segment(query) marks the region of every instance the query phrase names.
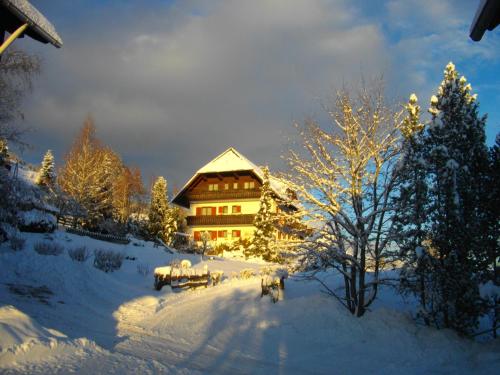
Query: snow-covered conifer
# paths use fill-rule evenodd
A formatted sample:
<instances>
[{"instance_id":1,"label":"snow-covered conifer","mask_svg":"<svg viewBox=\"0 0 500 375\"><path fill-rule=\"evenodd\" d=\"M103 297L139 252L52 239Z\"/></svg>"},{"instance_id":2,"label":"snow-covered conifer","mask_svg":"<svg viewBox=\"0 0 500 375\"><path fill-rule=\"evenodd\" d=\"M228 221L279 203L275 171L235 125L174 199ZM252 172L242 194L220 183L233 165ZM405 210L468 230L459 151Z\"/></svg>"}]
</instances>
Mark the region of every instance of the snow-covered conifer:
<instances>
[{"instance_id":1,"label":"snow-covered conifer","mask_svg":"<svg viewBox=\"0 0 500 375\"><path fill-rule=\"evenodd\" d=\"M254 255L261 256L266 260L271 261L277 260L277 254L275 254L274 231L275 231L273 214L272 210L273 204L273 193L270 186L269 168L265 167L263 169L263 181L262 183L259 210L255 216L254 221L255 230L251 246L248 251Z\"/></svg>"},{"instance_id":2,"label":"snow-covered conifer","mask_svg":"<svg viewBox=\"0 0 500 375\"><path fill-rule=\"evenodd\" d=\"M177 207L169 206L164 220L163 232L163 236L164 240L167 245L172 245L175 238L175 234L178 230L179 223L180 219L180 211Z\"/></svg>"},{"instance_id":3,"label":"snow-covered conifer","mask_svg":"<svg viewBox=\"0 0 500 375\"><path fill-rule=\"evenodd\" d=\"M41 168L38 174L36 181L37 185L51 186L55 183L56 175L54 162L54 158L51 150L48 150L44 156L42 161Z\"/></svg>"},{"instance_id":4,"label":"snow-covered conifer","mask_svg":"<svg viewBox=\"0 0 500 375\"><path fill-rule=\"evenodd\" d=\"M427 259L423 243L427 234L425 225L427 216L427 202L426 167L423 152L423 130L424 126L420 121L420 108L416 95L412 94L406 107L407 114L400 129L403 135L402 155L398 170L397 193L394 198L394 204L397 208L393 217L394 225L394 237L400 251L399 258L403 263L400 275L400 290L404 293L414 293L419 299L421 311L425 311L429 302L425 286L429 263ZM425 322L429 322L427 314L423 314Z\"/></svg>"},{"instance_id":5,"label":"snow-covered conifer","mask_svg":"<svg viewBox=\"0 0 500 375\"><path fill-rule=\"evenodd\" d=\"M163 239L164 237L165 223L169 208L167 200L167 181L161 176L157 178L152 187L151 194L151 200L149 212L149 231L151 236L155 238L159 237L159 238Z\"/></svg>"},{"instance_id":6,"label":"snow-covered conifer","mask_svg":"<svg viewBox=\"0 0 500 375\"><path fill-rule=\"evenodd\" d=\"M7 162L8 156L8 145L6 140L2 138L0 138L0 166L2 166Z\"/></svg>"},{"instance_id":7,"label":"snow-covered conifer","mask_svg":"<svg viewBox=\"0 0 500 375\"><path fill-rule=\"evenodd\" d=\"M439 260L433 271L433 289L437 291L438 298L433 301L431 313L436 324L456 329L460 333L468 334L476 327L482 308L478 285L478 274L486 258L485 247L485 216L482 208L486 185L486 173L488 165L488 155L485 143L485 126L486 116L479 116L476 95L471 94L471 86L464 77L459 75L453 64L449 62L444 72L444 78L436 95L432 97L430 111L432 118L423 141L423 153L425 157L426 180L428 187L428 197L427 222L429 247L433 249L433 258Z\"/></svg>"}]
</instances>

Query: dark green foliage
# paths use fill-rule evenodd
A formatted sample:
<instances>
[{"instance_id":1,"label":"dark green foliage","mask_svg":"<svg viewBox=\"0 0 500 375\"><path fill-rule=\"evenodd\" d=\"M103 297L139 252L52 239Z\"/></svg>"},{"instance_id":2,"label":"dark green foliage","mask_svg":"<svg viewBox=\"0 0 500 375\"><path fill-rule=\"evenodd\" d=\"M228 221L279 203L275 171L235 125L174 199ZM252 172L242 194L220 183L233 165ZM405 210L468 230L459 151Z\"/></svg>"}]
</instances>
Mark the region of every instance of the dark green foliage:
<instances>
[{"instance_id":1,"label":"dark green foliage","mask_svg":"<svg viewBox=\"0 0 500 375\"><path fill-rule=\"evenodd\" d=\"M463 334L469 334L477 327L478 319L484 312L484 302L479 295L479 286L487 255L487 243L488 233L484 198L487 190L488 160L484 129L486 118L479 115L475 96L471 95L471 88L450 63L446 67L445 76L436 96L431 97L431 111L432 119L425 132L416 132L405 140L405 155L399 197L395 200L399 210L396 216L398 240L404 265L401 275L401 286L403 291L416 294L420 301L420 314L426 322L441 327L452 328Z\"/></svg>"}]
</instances>

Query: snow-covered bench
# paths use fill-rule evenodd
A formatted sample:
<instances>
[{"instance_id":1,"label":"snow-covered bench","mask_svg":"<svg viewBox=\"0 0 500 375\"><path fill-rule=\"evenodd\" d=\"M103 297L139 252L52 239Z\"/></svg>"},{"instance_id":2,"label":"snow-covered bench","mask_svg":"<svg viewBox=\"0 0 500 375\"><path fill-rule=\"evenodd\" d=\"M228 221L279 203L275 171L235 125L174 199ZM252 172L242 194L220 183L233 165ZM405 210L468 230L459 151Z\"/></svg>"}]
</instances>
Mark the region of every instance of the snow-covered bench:
<instances>
[{"instance_id":1,"label":"snow-covered bench","mask_svg":"<svg viewBox=\"0 0 500 375\"><path fill-rule=\"evenodd\" d=\"M204 268L192 268L189 260L184 260L180 262L173 262L170 266L158 267L154 269L154 286L156 290L160 290L165 285L170 285L172 289L178 288L203 286L207 287L212 277L212 284L215 285L222 279L222 271L215 271L213 277L205 264Z\"/></svg>"}]
</instances>

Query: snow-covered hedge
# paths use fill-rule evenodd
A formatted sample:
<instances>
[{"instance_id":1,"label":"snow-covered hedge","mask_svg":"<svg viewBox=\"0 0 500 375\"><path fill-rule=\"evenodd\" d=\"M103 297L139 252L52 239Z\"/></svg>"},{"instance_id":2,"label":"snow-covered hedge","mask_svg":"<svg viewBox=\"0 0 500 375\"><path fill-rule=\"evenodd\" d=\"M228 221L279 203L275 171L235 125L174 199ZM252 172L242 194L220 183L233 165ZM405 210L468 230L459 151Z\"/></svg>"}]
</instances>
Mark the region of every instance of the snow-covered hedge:
<instances>
[{"instance_id":1,"label":"snow-covered hedge","mask_svg":"<svg viewBox=\"0 0 500 375\"><path fill-rule=\"evenodd\" d=\"M16 235L15 235L11 237L10 238L10 246L12 250L17 251L23 250L25 245L26 239Z\"/></svg>"},{"instance_id":2,"label":"snow-covered hedge","mask_svg":"<svg viewBox=\"0 0 500 375\"><path fill-rule=\"evenodd\" d=\"M55 256L59 255L64 251L64 247L61 245L57 243L45 242L38 242L34 244L34 249L38 254L43 255L51 255Z\"/></svg>"},{"instance_id":3,"label":"snow-covered hedge","mask_svg":"<svg viewBox=\"0 0 500 375\"><path fill-rule=\"evenodd\" d=\"M86 247L85 246L81 246L73 249L69 249L67 250L68 254L72 260L80 262L84 262L90 257L90 253Z\"/></svg>"},{"instance_id":4,"label":"snow-covered hedge","mask_svg":"<svg viewBox=\"0 0 500 375\"><path fill-rule=\"evenodd\" d=\"M123 253L107 250L94 250L94 267L95 267L105 272L112 272L121 268L121 266L125 257Z\"/></svg>"},{"instance_id":5,"label":"snow-covered hedge","mask_svg":"<svg viewBox=\"0 0 500 375\"><path fill-rule=\"evenodd\" d=\"M17 215L19 223L19 227L21 231L30 232L53 232L57 227L57 220L55 216L49 213L36 209L32 209L28 211L19 211Z\"/></svg>"}]
</instances>

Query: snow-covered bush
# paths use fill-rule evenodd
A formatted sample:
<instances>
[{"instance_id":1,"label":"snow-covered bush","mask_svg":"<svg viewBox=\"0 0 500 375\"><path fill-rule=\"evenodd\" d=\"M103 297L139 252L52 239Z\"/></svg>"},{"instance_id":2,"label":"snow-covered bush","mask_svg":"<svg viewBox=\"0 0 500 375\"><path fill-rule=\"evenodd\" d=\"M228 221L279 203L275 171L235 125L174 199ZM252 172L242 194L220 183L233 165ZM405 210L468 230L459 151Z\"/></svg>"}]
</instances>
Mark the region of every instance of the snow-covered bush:
<instances>
[{"instance_id":1,"label":"snow-covered bush","mask_svg":"<svg viewBox=\"0 0 500 375\"><path fill-rule=\"evenodd\" d=\"M38 254L43 255L51 255L55 256L59 255L64 251L64 247L61 245L57 243L42 242L38 242L34 244L34 249Z\"/></svg>"},{"instance_id":2,"label":"snow-covered bush","mask_svg":"<svg viewBox=\"0 0 500 375\"><path fill-rule=\"evenodd\" d=\"M210 271L210 276L213 287L221 283L224 273L222 270L216 270L211 272Z\"/></svg>"},{"instance_id":3,"label":"snow-covered bush","mask_svg":"<svg viewBox=\"0 0 500 375\"><path fill-rule=\"evenodd\" d=\"M240 271L239 276L242 279L248 279L255 276L256 275L256 271L253 269L247 268L249 269L244 269Z\"/></svg>"},{"instance_id":4,"label":"snow-covered bush","mask_svg":"<svg viewBox=\"0 0 500 375\"><path fill-rule=\"evenodd\" d=\"M122 264L125 257L123 253L108 250L104 250L100 249L94 251L94 267L95 267L105 272L111 272L120 269Z\"/></svg>"},{"instance_id":5,"label":"snow-covered bush","mask_svg":"<svg viewBox=\"0 0 500 375\"><path fill-rule=\"evenodd\" d=\"M67 250L68 254L73 261L84 262L90 257L90 253L86 247L85 246L81 246L71 249Z\"/></svg>"},{"instance_id":6,"label":"snow-covered bush","mask_svg":"<svg viewBox=\"0 0 500 375\"><path fill-rule=\"evenodd\" d=\"M226 243L221 243L223 244L219 244L211 249L207 252L207 255L210 255L223 256L225 251L226 252L231 251L232 249L230 245Z\"/></svg>"},{"instance_id":7,"label":"snow-covered bush","mask_svg":"<svg viewBox=\"0 0 500 375\"><path fill-rule=\"evenodd\" d=\"M26 240L19 236L15 235L11 237L10 238L10 246L12 250L17 251L23 250L25 245Z\"/></svg>"},{"instance_id":8,"label":"snow-covered bush","mask_svg":"<svg viewBox=\"0 0 500 375\"><path fill-rule=\"evenodd\" d=\"M137 271L140 275L147 276L150 274L151 270L151 268L149 264L145 263L138 263L137 266Z\"/></svg>"},{"instance_id":9,"label":"snow-covered bush","mask_svg":"<svg viewBox=\"0 0 500 375\"><path fill-rule=\"evenodd\" d=\"M20 211L17 216L19 229L23 231L40 233L47 232L52 232L56 229L57 225L57 220L55 216L37 209L32 209L28 211Z\"/></svg>"},{"instance_id":10,"label":"snow-covered bush","mask_svg":"<svg viewBox=\"0 0 500 375\"><path fill-rule=\"evenodd\" d=\"M96 231L100 233L113 235L116 236L125 236L127 229L125 225L121 223L115 221L111 219L107 219L99 222L96 227Z\"/></svg>"}]
</instances>

